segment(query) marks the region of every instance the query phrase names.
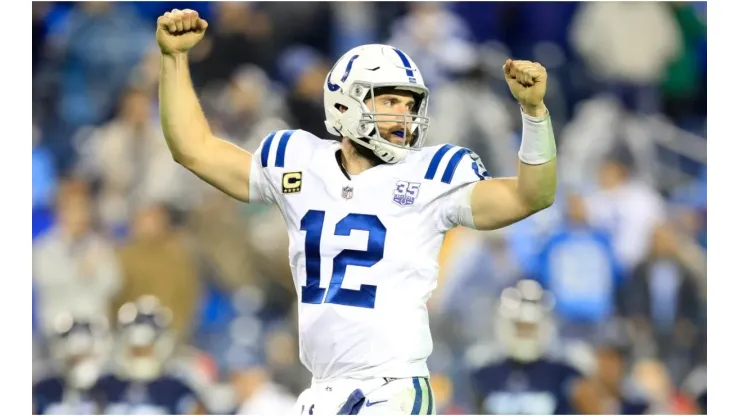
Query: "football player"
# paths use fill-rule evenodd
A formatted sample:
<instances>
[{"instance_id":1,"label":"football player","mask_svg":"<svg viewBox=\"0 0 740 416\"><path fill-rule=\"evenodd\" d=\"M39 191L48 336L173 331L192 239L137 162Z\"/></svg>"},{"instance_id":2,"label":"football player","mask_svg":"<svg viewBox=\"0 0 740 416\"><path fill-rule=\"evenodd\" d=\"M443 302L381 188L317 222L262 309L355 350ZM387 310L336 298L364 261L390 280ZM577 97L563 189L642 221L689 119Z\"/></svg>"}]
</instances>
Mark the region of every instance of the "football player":
<instances>
[{"instance_id":1,"label":"football player","mask_svg":"<svg viewBox=\"0 0 740 416\"><path fill-rule=\"evenodd\" d=\"M100 399L93 391L108 358L111 346L107 320L103 318L96 319L92 318L86 319L75 317L70 314L61 314L55 318L50 343L53 373L33 384L33 414L98 414L102 411Z\"/></svg>"},{"instance_id":2,"label":"football player","mask_svg":"<svg viewBox=\"0 0 740 416\"><path fill-rule=\"evenodd\" d=\"M322 140L310 132L299 130L276 131L267 135L253 154L214 136L200 106L189 75L188 51L202 39L209 25L193 10L174 10L159 17L156 34L161 53L159 85L161 124L174 160L216 188L243 202L277 204L287 224L290 242L289 260L299 300L300 359L313 375L312 386L298 397L294 411L319 414L433 414L435 410L426 362L432 348L426 303L436 285L439 253L446 231L459 225L488 231L509 225L552 205L556 191L556 150L552 126L544 100L547 76L544 66L534 62L507 60L503 69L510 90L521 106L523 129L518 177L492 179L477 155L468 149L448 144L424 148L430 121L426 115L431 96L417 65L405 52L391 46L376 44L355 47L340 58L326 76L324 87L325 128L340 140Z\"/></svg>"},{"instance_id":3,"label":"football player","mask_svg":"<svg viewBox=\"0 0 740 416\"><path fill-rule=\"evenodd\" d=\"M204 408L195 390L185 378L173 371L167 365L173 354L174 348L174 337L170 330L170 311L161 306L158 300L151 296L144 296L134 302L124 304L118 311L118 339L112 371L100 379L95 388L105 400L106 414L203 414Z\"/></svg>"},{"instance_id":4,"label":"football player","mask_svg":"<svg viewBox=\"0 0 740 416\"><path fill-rule=\"evenodd\" d=\"M513 288L506 289L502 294L496 321L496 332L503 354L493 353L483 364L473 370L471 382L477 402L477 410L482 414L597 414L601 401L601 396L594 383L590 380L573 364L563 357L556 356L550 347L555 330L550 313L552 304L547 293L534 280L522 280Z\"/></svg>"}]
</instances>

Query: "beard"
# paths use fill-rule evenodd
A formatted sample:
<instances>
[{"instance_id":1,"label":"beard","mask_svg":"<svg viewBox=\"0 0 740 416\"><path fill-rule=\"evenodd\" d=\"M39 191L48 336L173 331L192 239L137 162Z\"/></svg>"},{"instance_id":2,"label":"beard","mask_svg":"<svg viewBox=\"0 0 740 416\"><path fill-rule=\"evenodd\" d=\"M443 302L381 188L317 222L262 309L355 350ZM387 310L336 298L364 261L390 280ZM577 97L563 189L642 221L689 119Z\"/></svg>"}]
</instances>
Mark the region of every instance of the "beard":
<instances>
[{"instance_id":1,"label":"beard","mask_svg":"<svg viewBox=\"0 0 740 416\"><path fill-rule=\"evenodd\" d=\"M380 164L384 164L385 162L375 155L375 154L372 150L357 143L353 140L349 140L350 143L356 154L368 160L375 166Z\"/></svg>"}]
</instances>

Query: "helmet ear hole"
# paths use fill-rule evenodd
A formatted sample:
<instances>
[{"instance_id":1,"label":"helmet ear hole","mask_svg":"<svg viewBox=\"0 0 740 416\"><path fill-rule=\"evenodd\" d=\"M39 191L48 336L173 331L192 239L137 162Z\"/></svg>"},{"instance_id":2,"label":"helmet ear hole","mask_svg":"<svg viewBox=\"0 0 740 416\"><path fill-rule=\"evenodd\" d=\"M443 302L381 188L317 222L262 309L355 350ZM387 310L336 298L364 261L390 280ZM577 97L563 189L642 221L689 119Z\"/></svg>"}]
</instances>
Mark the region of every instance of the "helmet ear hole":
<instances>
[{"instance_id":1,"label":"helmet ear hole","mask_svg":"<svg viewBox=\"0 0 740 416\"><path fill-rule=\"evenodd\" d=\"M342 105L338 103L336 103L334 107L339 111L341 112L339 113L344 113L348 109L347 107Z\"/></svg>"},{"instance_id":2,"label":"helmet ear hole","mask_svg":"<svg viewBox=\"0 0 740 416\"><path fill-rule=\"evenodd\" d=\"M423 94L412 92L413 96L415 100L415 102L414 106L412 110L413 113L418 114L418 113L420 109L424 98Z\"/></svg>"}]
</instances>

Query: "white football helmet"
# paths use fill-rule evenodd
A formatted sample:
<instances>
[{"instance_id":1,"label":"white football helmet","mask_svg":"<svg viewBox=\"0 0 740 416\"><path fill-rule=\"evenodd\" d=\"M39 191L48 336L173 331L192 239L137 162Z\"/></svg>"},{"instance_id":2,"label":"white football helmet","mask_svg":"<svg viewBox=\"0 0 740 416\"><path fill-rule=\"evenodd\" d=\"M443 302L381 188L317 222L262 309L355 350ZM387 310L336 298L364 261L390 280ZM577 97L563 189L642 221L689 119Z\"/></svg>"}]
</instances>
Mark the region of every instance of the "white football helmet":
<instances>
[{"instance_id":1,"label":"white football helmet","mask_svg":"<svg viewBox=\"0 0 740 416\"><path fill-rule=\"evenodd\" d=\"M172 356L175 346L175 337L171 329L171 310L161 305L156 297L149 295L145 295L133 302L126 303L118 310L119 341L116 359L120 375L131 380L140 381L150 381L160 376L164 370L165 362Z\"/></svg>"},{"instance_id":2,"label":"white football helmet","mask_svg":"<svg viewBox=\"0 0 740 416\"><path fill-rule=\"evenodd\" d=\"M111 339L107 319L100 317L76 317L69 313L63 313L55 316L53 331L50 342L51 356L55 365L63 374L68 387L75 390L86 390L90 388L96 383L106 361L111 348Z\"/></svg>"},{"instance_id":3,"label":"white football helmet","mask_svg":"<svg viewBox=\"0 0 740 416\"><path fill-rule=\"evenodd\" d=\"M496 333L508 356L516 361L523 362L530 362L538 360L545 352L553 338L555 329L551 313L555 299L534 280L520 280L515 287L507 288L502 292L496 320Z\"/></svg>"},{"instance_id":4,"label":"white football helmet","mask_svg":"<svg viewBox=\"0 0 740 416\"><path fill-rule=\"evenodd\" d=\"M425 141L429 125L427 114L429 94L417 65L403 52L391 46L379 44L371 44L357 47L350 50L339 59L327 76L324 88L325 123L328 131L334 135L349 138L354 142L371 150L378 158L387 163L395 163L403 159L411 149L420 149ZM379 113L375 110L374 99L375 88L390 87L411 92L417 95L416 109L410 114ZM404 128L403 139L404 145L398 145L382 138L377 123L382 121L399 120L403 117ZM372 108L368 108L364 101L371 98ZM406 133L411 132L412 137L407 140Z\"/></svg>"}]
</instances>

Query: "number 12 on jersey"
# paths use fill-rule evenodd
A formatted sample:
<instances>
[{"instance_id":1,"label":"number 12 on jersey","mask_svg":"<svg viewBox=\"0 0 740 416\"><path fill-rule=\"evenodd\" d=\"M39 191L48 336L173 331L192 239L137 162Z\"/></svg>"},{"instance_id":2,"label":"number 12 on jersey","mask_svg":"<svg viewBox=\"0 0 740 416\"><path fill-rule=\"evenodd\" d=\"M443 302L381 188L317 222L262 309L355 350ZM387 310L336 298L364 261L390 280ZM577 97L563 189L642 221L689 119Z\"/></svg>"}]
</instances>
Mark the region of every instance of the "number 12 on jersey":
<instances>
[{"instance_id":1,"label":"number 12 on jersey","mask_svg":"<svg viewBox=\"0 0 740 416\"><path fill-rule=\"evenodd\" d=\"M386 228L377 216L373 215L350 213L337 223L335 227L334 236L349 236L353 230L368 231L368 241L367 250L357 250L347 249L343 250L334 257L332 273L328 289L320 287L321 255L321 248L322 232L326 212L317 210L309 210L301 220L301 230L306 232L305 245L306 267L306 284L302 288L301 303L320 304L324 302L355 307L374 308L377 286L362 284L359 290L345 289L341 287L348 266L372 267L383 258L386 233Z\"/></svg>"}]
</instances>

